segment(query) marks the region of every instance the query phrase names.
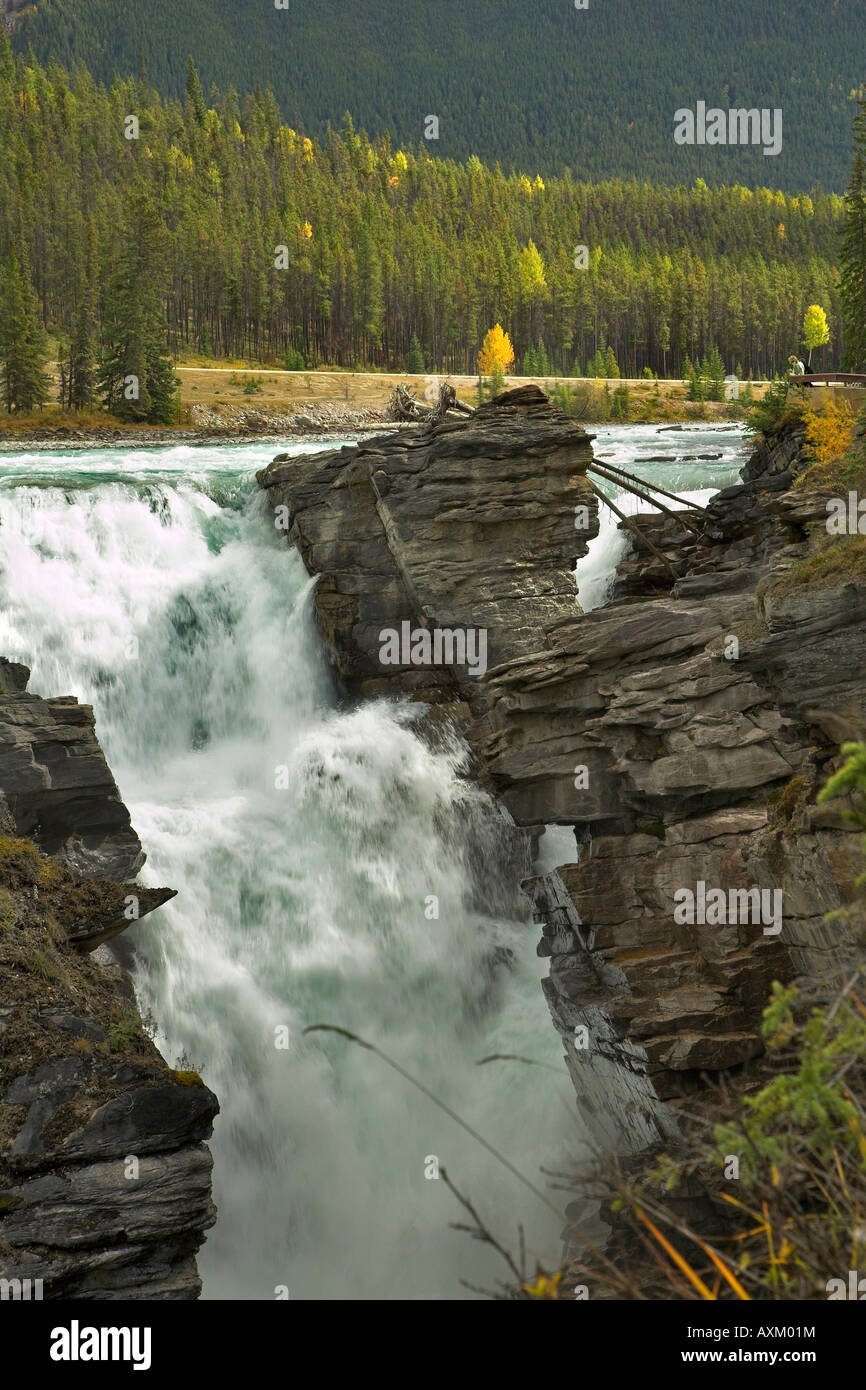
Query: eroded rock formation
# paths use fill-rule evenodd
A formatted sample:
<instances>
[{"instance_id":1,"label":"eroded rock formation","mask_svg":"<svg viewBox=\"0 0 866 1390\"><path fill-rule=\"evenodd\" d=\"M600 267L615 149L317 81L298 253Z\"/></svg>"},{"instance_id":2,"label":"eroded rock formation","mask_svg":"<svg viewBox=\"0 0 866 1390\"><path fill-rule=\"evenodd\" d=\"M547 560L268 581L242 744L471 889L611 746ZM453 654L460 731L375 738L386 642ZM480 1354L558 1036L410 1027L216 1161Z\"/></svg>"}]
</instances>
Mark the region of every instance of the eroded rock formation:
<instances>
[{"instance_id":1,"label":"eroded rock formation","mask_svg":"<svg viewBox=\"0 0 866 1390\"><path fill-rule=\"evenodd\" d=\"M790 488L802 461L802 435L790 427L754 454L739 485L720 492L690 532L658 513L638 520L664 559L634 549L621 565L612 602L588 614L581 613L572 570L593 530L574 531L575 506L595 506L586 477L591 438L552 407L535 387L505 394L470 419L316 456L279 459L258 476L313 575L318 573L317 611L331 658L351 694L398 693L448 701L476 755L478 775L528 833L554 822L574 827L582 850L579 861L525 885L545 932L539 950L552 962L545 990L583 1108L608 1113L594 1124L620 1150L648 1142L669 1123L657 1101L693 1091L703 1075L737 1066L761 1052L760 1017L772 980L839 971L853 949L844 925L827 926L824 914L850 900L861 865L859 843L836 811L816 807L816 795L843 739L866 728L866 584L843 576L816 589L785 580L810 548L809 523L825 515L823 498ZM428 625L489 627L490 669L473 680L462 670L382 669L379 632L405 619ZM725 890L782 890L782 932L766 931L764 922L680 925L674 918L674 894L702 883ZM582 1024L591 1043L574 1046Z\"/></svg>"},{"instance_id":2,"label":"eroded rock formation","mask_svg":"<svg viewBox=\"0 0 866 1390\"><path fill-rule=\"evenodd\" d=\"M61 853L81 870L122 879L134 878L145 858L97 739L92 709L69 696L45 700L27 691L28 668L0 658L0 789L20 835L32 837L47 854Z\"/></svg>"},{"instance_id":3,"label":"eroded rock formation","mask_svg":"<svg viewBox=\"0 0 866 1390\"><path fill-rule=\"evenodd\" d=\"M457 667L422 669L404 662L388 666L380 662L381 632L407 621L430 629L464 627L487 630L487 666L514 661L534 648L543 629L570 615L575 609L574 565L598 530L596 502L584 473L592 449L585 429L551 409L544 394L534 386L509 391L465 420L447 420L428 431L406 430L338 451L304 456L280 456L257 476L311 574L319 574L315 604L328 651L344 686L353 693L367 695L408 693L432 701L473 699L473 685ZM591 524L576 530L575 506L587 507Z\"/></svg>"},{"instance_id":4,"label":"eroded rock formation","mask_svg":"<svg viewBox=\"0 0 866 1390\"><path fill-rule=\"evenodd\" d=\"M196 1074L169 1069L144 1029L129 977L102 951L92 951L175 894L169 889L144 889L132 880L145 857L94 733L92 710L71 699L42 700L27 692L27 668L0 661L0 1278L12 1298L28 1287L46 1299L191 1299L201 1292L195 1255L216 1215L211 1196L209 1137L219 1104Z\"/></svg>"}]
</instances>

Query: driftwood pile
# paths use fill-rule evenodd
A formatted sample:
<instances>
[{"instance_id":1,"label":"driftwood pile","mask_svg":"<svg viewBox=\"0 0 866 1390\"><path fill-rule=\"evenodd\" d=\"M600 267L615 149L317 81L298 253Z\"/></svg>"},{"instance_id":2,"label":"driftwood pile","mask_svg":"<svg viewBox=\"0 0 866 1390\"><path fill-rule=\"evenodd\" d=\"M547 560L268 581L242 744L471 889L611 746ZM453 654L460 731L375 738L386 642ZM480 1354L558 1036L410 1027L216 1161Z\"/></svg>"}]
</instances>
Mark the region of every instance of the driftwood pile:
<instances>
[{"instance_id":1,"label":"driftwood pile","mask_svg":"<svg viewBox=\"0 0 866 1390\"><path fill-rule=\"evenodd\" d=\"M391 421L400 422L423 422L429 425L437 424L446 418L449 413L472 414L472 408L457 400L455 388L449 383L444 381L439 390L439 400L435 406L429 407L421 404L406 386L399 384L394 388L386 408L386 418Z\"/></svg>"}]
</instances>

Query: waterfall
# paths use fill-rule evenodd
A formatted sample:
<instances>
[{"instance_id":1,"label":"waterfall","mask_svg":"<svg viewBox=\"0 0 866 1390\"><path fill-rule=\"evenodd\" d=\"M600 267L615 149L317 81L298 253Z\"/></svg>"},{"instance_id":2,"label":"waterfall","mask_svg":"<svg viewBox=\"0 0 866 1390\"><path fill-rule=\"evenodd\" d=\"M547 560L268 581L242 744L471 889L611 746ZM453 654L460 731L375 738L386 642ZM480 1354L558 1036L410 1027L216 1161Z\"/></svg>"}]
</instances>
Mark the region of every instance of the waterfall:
<instances>
[{"instance_id":1,"label":"waterfall","mask_svg":"<svg viewBox=\"0 0 866 1390\"><path fill-rule=\"evenodd\" d=\"M339 1025L378 1045L542 1186L541 1166L560 1169L581 1146L557 1039L541 994L536 932L517 893L510 830L496 807L464 778L465 750L454 734L422 737L414 705L386 702L338 710L311 615L311 580L275 530L251 476L274 446L244 445L131 453L41 454L10 459L0 496L0 651L32 666L31 688L42 695L73 694L95 706L99 737L148 855L144 880L177 888L179 897L127 933L138 999L167 1061L199 1069L223 1107L212 1140L218 1221L199 1257L206 1298L272 1298L280 1285L299 1299L470 1298L461 1280L490 1289L508 1273L496 1253L449 1227L467 1216L434 1169L437 1160L503 1243L516 1251L519 1222L525 1224L530 1271L559 1259L557 1220L457 1124L374 1055L333 1034L302 1031L318 1023ZM477 1064L494 1053L530 1058L541 1067L505 1059Z\"/></svg>"},{"instance_id":2,"label":"waterfall","mask_svg":"<svg viewBox=\"0 0 866 1390\"><path fill-rule=\"evenodd\" d=\"M678 494L684 501L705 505L715 492L737 481L742 462L742 427L693 425L670 433L656 426L598 426L593 449L596 457ZM616 567L634 544L614 513L599 503L599 534L589 542L588 553L579 561L576 572L581 607L586 613L603 605L612 595ZM651 504L606 479L596 476L594 482L626 516L653 510ZM691 451L711 449L714 456L702 456ZM677 509L671 499L661 498L667 507Z\"/></svg>"},{"instance_id":3,"label":"waterfall","mask_svg":"<svg viewBox=\"0 0 866 1390\"><path fill-rule=\"evenodd\" d=\"M178 897L126 933L138 997L166 1060L200 1070L222 1104L212 1142L218 1220L199 1257L206 1298L271 1299L282 1285L297 1299L455 1299L473 1296L460 1281L490 1289L508 1272L494 1251L449 1227L467 1215L434 1169L437 1160L501 1242L516 1252L519 1223L525 1226L529 1268L556 1266L561 1248L559 1222L457 1124L374 1055L332 1033L303 1033L320 1022L340 1026L379 1046L542 1186L541 1168L561 1172L585 1154L559 1044L541 993L536 931L515 888L512 836L496 806L464 777L465 749L454 735L422 736L413 705L382 701L350 710L337 708L311 611L312 582L274 527L252 476L275 452L274 443L140 450L18 454L5 459L0 489L0 653L30 665L36 694L72 694L95 706L97 732L146 852L145 882L177 888ZM659 480L702 496L736 478L740 436L727 434L721 464L686 469L663 466ZM582 601L602 602L622 539L607 526L579 571ZM594 447L652 476L639 460L660 443L655 429L608 429ZM577 855L570 830L542 838L545 868Z\"/></svg>"}]
</instances>

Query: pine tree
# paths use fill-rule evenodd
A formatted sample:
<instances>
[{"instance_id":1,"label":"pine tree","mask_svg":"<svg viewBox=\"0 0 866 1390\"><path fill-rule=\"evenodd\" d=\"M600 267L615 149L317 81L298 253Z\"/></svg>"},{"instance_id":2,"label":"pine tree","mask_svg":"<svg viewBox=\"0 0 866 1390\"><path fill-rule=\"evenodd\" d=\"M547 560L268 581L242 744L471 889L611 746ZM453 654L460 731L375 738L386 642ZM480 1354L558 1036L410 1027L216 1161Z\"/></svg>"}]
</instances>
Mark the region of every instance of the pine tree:
<instances>
[{"instance_id":1,"label":"pine tree","mask_svg":"<svg viewBox=\"0 0 866 1390\"><path fill-rule=\"evenodd\" d=\"M713 401L722 401L724 397L724 387L725 369L723 361L717 348L714 343L708 356L701 367L702 384L706 398Z\"/></svg>"},{"instance_id":2,"label":"pine tree","mask_svg":"<svg viewBox=\"0 0 866 1390\"><path fill-rule=\"evenodd\" d=\"M703 399L699 370L689 357L687 357L682 368L683 379L688 385L687 397L689 401L694 402Z\"/></svg>"},{"instance_id":3,"label":"pine tree","mask_svg":"<svg viewBox=\"0 0 866 1390\"><path fill-rule=\"evenodd\" d=\"M611 419L627 421L629 416L630 402L630 393L628 385L625 383L614 390L611 402Z\"/></svg>"},{"instance_id":4,"label":"pine tree","mask_svg":"<svg viewBox=\"0 0 866 1390\"><path fill-rule=\"evenodd\" d=\"M356 329L361 337L362 357L366 359L369 345L380 347L384 323L385 302L381 259L367 225L361 228L358 240L357 262Z\"/></svg>"},{"instance_id":5,"label":"pine tree","mask_svg":"<svg viewBox=\"0 0 866 1390\"><path fill-rule=\"evenodd\" d=\"M602 379L606 376L605 357L605 351L600 346L587 365L587 378Z\"/></svg>"},{"instance_id":6,"label":"pine tree","mask_svg":"<svg viewBox=\"0 0 866 1390\"><path fill-rule=\"evenodd\" d=\"M853 124L854 142L854 160L851 180L846 194L840 257L840 293L844 332L844 362L849 371L866 371L866 97L858 102L859 110Z\"/></svg>"},{"instance_id":7,"label":"pine tree","mask_svg":"<svg viewBox=\"0 0 866 1390\"><path fill-rule=\"evenodd\" d=\"M479 341L495 317L521 351L523 369L543 376L592 359L596 376L607 377L607 346L630 378L647 366L661 373L717 345L726 362L742 361L744 375L766 376L799 337L804 311L813 302L825 307L834 361L842 351L842 307L833 255L846 208L835 195L795 196L743 188L657 188L610 180L602 187L551 177L545 186L512 179L494 166L441 159L432 145L414 154L371 143L350 126L320 146L280 122L273 96L263 89L241 101L233 90L211 92L206 107L194 65L173 75L184 104L161 101L142 79L116 81L106 93L82 69L70 80L58 68L42 69L21 45L16 59L0 32L0 267L8 244L33 266L41 319L65 345L66 402L73 379L68 356L78 333L87 342L81 273L90 218L98 232L93 308L106 351L114 347L117 315L114 281L121 258L119 234L132 193L146 190L167 232L167 253L157 283L165 314L163 346L278 361L291 349L291 366L347 366L369 360L396 370L405 364L409 331L414 328L432 370L472 373ZM847 208L855 243L847 337L863 332L852 366L866 367L866 308L866 147ZM139 115L142 139L127 140L120 111ZM581 242L591 248L585 267L572 261L579 225ZM277 266L274 249L285 242L290 264ZM25 7L11 32L20 34L29 9Z\"/></svg>"},{"instance_id":8,"label":"pine tree","mask_svg":"<svg viewBox=\"0 0 866 1390\"><path fill-rule=\"evenodd\" d=\"M518 261L518 279L526 310L528 335L535 341L539 340L542 326L543 308L548 292L544 262L534 242L530 240L527 246L521 251ZM549 365L545 355L544 375L548 374ZM543 351L543 344L539 344L540 350Z\"/></svg>"},{"instance_id":9,"label":"pine tree","mask_svg":"<svg viewBox=\"0 0 866 1390\"><path fill-rule=\"evenodd\" d=\"M96 388L97 368L95 296L95 235L92 222L87 229L87 247L79 291L79 301L76 312L75 324L69 352L68 394L67 398L69 407L78 410L88 408L93 402Z\"/></svg>"},{"instance_id":10,"label":"pine tree","mask_svg":"<svg viewBox=\"0 0 866 1390\"><path fill-rule=\"evenodd\" d=\"M206 114L206 105L201 84L194 60L190 54L188 60L187 71L186 94L188 108L197 124L204 125Z\"/></svg>"},{"instance_id":11,"label":"pine tree","mask_svg":"<svg viewBox=\"0 0 866 1390\"><path fill-rule=\"evenodd\" d=\"M417 336L413 333L411 339L406 359L406 372L412 374L422 374L426 371L424 356L419 342Z\"/></svg>"},{"instance_id":12,"label":"pine tree","mask_svg":"<svg viewBox=\"0 0 866 1390\"><path fill-rule=\"evenodd\" d=\"M165 353L167 334L162 301L166 254L165 229L148 195L136 193L130 200L117 268L111 277L106 296L103 351L100 358L99 383L107 408L121 418L155 424L169 424L176 418L176 383L172 363Z\"/></svg>"},{"instance_id":13,"label":"pine tree","mask_svg":"<svg viewBox=\"0 0 866 1390\"><path fill-rule=\"evenodd\" d=\"M15 253L11 250L0 278L0 393L8 413L29 411L44 404L49 396L49 385L45 370L47 352L46 337L38 316L35 299L26 267L22 268Z\"/></svg>"},{"instance_id":14,"label":"pine tree","mask_svg":"<svg viewBox=\"0 0 866 1390\"><path fill-rule=\"evenodd\" d=\"M15 64L6 24L1 24L0 29L0 77L10 83L14 78Z\"/></svg>"}]
</instances>

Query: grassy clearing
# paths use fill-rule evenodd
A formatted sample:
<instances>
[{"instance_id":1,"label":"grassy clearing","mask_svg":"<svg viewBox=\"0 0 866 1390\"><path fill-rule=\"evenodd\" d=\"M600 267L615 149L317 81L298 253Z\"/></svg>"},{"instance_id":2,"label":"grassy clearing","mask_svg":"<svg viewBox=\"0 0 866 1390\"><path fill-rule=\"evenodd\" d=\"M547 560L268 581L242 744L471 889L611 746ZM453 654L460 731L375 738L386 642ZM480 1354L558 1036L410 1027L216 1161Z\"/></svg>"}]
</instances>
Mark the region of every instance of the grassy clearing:
<instances>
[{"instance_id":1,"label":"grassy clearing","mask_svg":"<svg viewBox=\"0 0 866 1390\"><path fill-rule=\"evenodd\" d=\"M783 596L798 588L833 583L841 579L866 580L866 536L851 536L833 537L827 536L815 553L795 563L768 591L775 597Z\"/></svg>"},{"instance_id":2,"label":"grassy clearing","mask_svg":"<svg viewBox=\"0 0 866 1390\"><path fill-rule=\"evenodd\" d=\"M42 411L9 415L4 412L0 413L0 437L27 437L35 431L49 429L54 430L63 428L86 433L91 430L102 429L120 430L131 435L151 431L154 427L146 424L121 421L104 410L70 411L59 406L49 404Z\"/></svg>"},{"instance_id":3,"label":"grassy clearing","mask_svg":"<svg viewBox=\"0 0 866 1390\"><path fill-rule=\"evenodd\" d=\"M420 397L431 388L435 391L446 376L434 374L414 375L403 372L373 372L326 369L289 371L247 359L217 361L186 353L176 362L182 412L180 424L165 429L188 427L192 423L191 408L195 404L218 413L222 407L251 406L263 413L291 414L304 407L330 405L350 410L384 410L396 384L405 383ZM506 377L503 386L508 389L534 381L559 405L590 424L610 421L637 423L744 419L744 411L735 402L690 402L684 381L647 379L602 381L593 379ZM0 414L0 436L26 436L35 430L65 428L81 431L100 428L120 429L131 434L153 427L120 422L103 410L72 412L50 403L41 411L22 416ZM477 400L477 376L450 376L460 399L471 405ZM764 383L753 383L757 398L766 388Z\"/></svg>"},{"instance_id":4,"label":"grassy clearing","mask_svg":"<svg viewBox=\"0 0 866 1390\"><path fill-rule=\"evenodd\" d=\"M847 510L849 492L866 499L866 408L857 417L846 402L827 401L816 409L806 409L800 404L780 418L780 424L796 417L804 422L807 463L792 485L798 491L813 492L844 502ZM836 583L842 580L866 581L866 534L832 534L821 524L810 527L811 552L790 566L765 592L777 598L802 587Z\"/></svg>"}]
</instances>

